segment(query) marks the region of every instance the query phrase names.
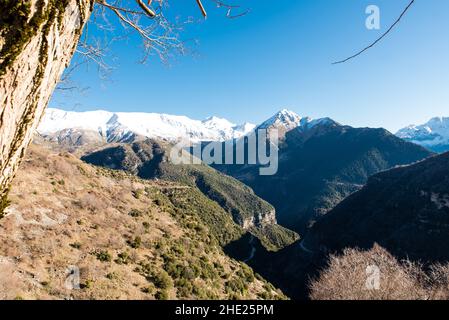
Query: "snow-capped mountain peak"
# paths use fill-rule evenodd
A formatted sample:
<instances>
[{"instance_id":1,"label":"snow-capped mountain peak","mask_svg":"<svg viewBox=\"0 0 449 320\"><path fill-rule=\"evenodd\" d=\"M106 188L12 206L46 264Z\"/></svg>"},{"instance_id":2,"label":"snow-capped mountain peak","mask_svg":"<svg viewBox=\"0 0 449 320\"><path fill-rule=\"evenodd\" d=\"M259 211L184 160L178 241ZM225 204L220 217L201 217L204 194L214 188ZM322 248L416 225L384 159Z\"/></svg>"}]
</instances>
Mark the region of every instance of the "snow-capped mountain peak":
<instances>
[{"instance_id":1,"label":"snow-capped mountain peak","mask_svg":"<svg viewBox=\"0 0 449 320\"><path fill-rule=\"evenodd\" d=\"M217 117L215 116L212 116L200 122L207 128L213 129L216 128L225 128L230 129L235 127L236 125L232 123L226 119Z\"/></svg>"},{"instance_id":2,"label":"snow-capped mountain peak","mask_svg":"<svg viewBox=\"0 0 449 320\"><path fill-rule=\"evenodd\" d=\"M204 120L194 120L184 116L153 113L142 113L110 112L101 110L95 111L77 112L48 108L37 131L45 136L51 136L56 139L67 138L60 136L69 134L78 136L82 136L84 131L89 131L89 137L92 137L92 132L96 133L99 139L111 142L125 142L132 141L139 136L144 137L167 140L173 142L183 139L188 139L193 142L208 141L223 141L240 138L254 131L256 126L248 122L238 125L222 118L212 116ZM318 126L335 123L332 119L326 118L314 120L308 117L302 117L290 110L282 109L256 128L261 129L278 129L281 137L287 132L294 129L305 131Z\"/></svg>"},{"instance_id":3,"label":"snow-capped mountain peak","mask_svg":"<svg viewBox=\"0 0 449 320\"><path fill-rule=\"evenodd\" d=\"M255 125L250 124L236 125L225 119L215 117L211 117L203 121L195 120L182 116L152 113L133 113L100 111L77 112L48 108L37 131L42 134L53 134L66 129L75 129L93 131L97 132L108 141L120 141L133 135L138 135L151 138L156 138L174 141L181 139L189 139L194 142L205 141L222 141L240 137L248 133L254 129Z\"/></svg>"},{"instance_id":4,"label":"snow-capped mountain peak","mask_svg":"<svg viewBox=\"0 0 449 320\"><path fill-rule=\"evenodd\" d=\"M449 150L449 117L434 117L426 123L422 125L411 125L404 128L400 130L396 133L397 136L405 140L418 144L435 151L440 152Z\"/></svg>"},{"instance_id":5,"label":"snow-capped mountain peak","mask_svg":"<svg viewBox=\"0 0 449 320\"><path fill-rule=\"evenodd\" d=\"M332 119L328 118L313 119L309 117L301 117L296 113L292 111L287 109L283 109L257 127L260 129L266 129L275 128L280 129L285 132L295 129L303 131L311 129L317 126L340 125Z\"/></svg>"},{"instance_id":6,"label":"snow-capped mountain peak","mask_svg":"<svg viewBox=\"0 0 449 320\"><path fill-rule=\"evenodd\" d=\"M270 118L257 127L260 129L264 129L276 127L277 128L281 127L287 130L287 131L295 128L299 126L302 118L294 112L287 109L283 109L278 112Z\"/></svg>"}]
</instances>

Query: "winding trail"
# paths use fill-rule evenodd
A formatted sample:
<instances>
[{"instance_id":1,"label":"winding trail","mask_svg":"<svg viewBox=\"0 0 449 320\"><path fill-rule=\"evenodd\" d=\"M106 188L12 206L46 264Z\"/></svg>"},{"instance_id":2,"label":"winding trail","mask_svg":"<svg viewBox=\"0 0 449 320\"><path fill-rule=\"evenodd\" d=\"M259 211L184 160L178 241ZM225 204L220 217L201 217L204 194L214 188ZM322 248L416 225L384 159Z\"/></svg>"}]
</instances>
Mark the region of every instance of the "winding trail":
<instances>
[{"instance_id":1,"label":"winding trail","mask_svg":"<svg viewBox=\"0 0 449 320\"><path fill-rule=\"evenodd\" d=\"M305 247L304 242L303 240L302 240L299 245L302 250L307 253L312 254L315 252Z\"/></svg>"},{"instance_id":2,"label":"winding trail","mask_svg":"<svg viewBox=\"0 0 449 320\"><path fill-rule=\"evenodd\" d=\"M248 258L242 261L246 263L250 261L254 258L256 251L257 251L255 246L254 245L254 240L255 238L252 234L251 237L248 243L251 247L251 251Z\"/></svg>"}]
</instances>

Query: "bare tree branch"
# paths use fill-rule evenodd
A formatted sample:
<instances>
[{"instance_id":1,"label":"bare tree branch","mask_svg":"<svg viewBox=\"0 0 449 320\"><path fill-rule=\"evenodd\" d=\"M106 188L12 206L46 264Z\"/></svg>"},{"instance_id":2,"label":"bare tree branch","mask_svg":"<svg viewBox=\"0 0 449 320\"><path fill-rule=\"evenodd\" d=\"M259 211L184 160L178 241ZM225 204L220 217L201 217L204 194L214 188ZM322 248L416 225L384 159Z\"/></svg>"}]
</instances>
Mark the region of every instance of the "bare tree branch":
<instances>
[{"instance_id":1,"label":"bare tree branch","mask_svg":"<svg viewBox=\"0 0 449 320\"><path fill-rule=\"evenodd\" d=\"M215 4L216 2L217 7L223 7L227 9L227 13L226 16L231 19L239 18L240 17L245 15L249 13L250 11L251 10L247 9L241 12L236 14L232 14L232 11L235 10L241 10L241 6L237 5L231 5L219 0L212 0Z\"/></svg>"},{"instance_id":2,"label":"bare tree branch","mask_svg":"<svg viewBox=\"0 0 449 320\"><path fill-rule=\"evenodd\" d=\"M90 24L94 24L97 29L105 31L105 36L109 38L106 34L112 34L112 40L105 44L89 36L89 25L87 25L77 49L76 63L66 71L60 84L60 90L72 89L70 78L73 70L83 65L87 65L91 62L98 66L99 72L102 79L106 79L112 68L107 62L110 58L107 52L107 46L120 39L127 38L128 34L116 36L114 32L116 28L115 24L109 21L107 12L112 12L118 19L123 27L131 32L135 32L142 38L144 51L142 62L146 61L151 55L156 55L165 64L175 53L182 55L187 52L186 41L181 40L180 33L186 24L193 22L192 18L182 21L169 21L164 13L169 1L165 0L136 0L132 1L126 0L94 0L97 5L96 12L92 17ZM240 10L241 6L228 4L220 0L208 0L220 8L227 8L227 17L232 19L247 14L249 10L234 14L233 11ZM195 0L204 18L208 17L207 12L202 0Z\"/></svg>"},{"instance_id":3,"label":"bare tree branch","mask_svg":"<svg viewBox=\"0 0 449 320\"><path fill-rule=\"evenodd\" d=\"M142 0L136 0L137 3L140 7L149 17L154 18L156 15L156 13L148 7L145 4ZM150 2L149 2L150 4L152 3Z\"/></svg>"},{"instance_id":4,"label":"bare tree branch","mask_svg":"<svg viewBox=\"0 0 449 320\"><path fill-rule=\"evenodd\" d=\"M368 46L363 49L355 54L343 60L331 63L334 65L344 63L359 56L376 45L377 44L392 31L405 15L410 8L414 4L415 0L411 0L410 2L397 19L389 28L389 29L376 40Z\"/></svg>"},{"instance_id":5,"label":"bare tree branch","mask_svg":"<svg viewBox=\"0 0 449 320\"><path fill-rule=\"evenodd\" d=\"M199 7L201 11L204 18L208 17L207 16L207 13L201 1L202 0L196 0Z\"/></svg>"},{"instance_id":6,"label":"bare tree branch","mask_svg":"<svg viewBox=\"0 0 449 320\"><path fill-rule=\"evenodd\" d=\"M169 21L163 13L163 1L158 1L158 6L155 10L146 5L142 0L136 0L137 8L141 9L140 11L133 9L129 3L121 5L121 1L117 0L110 3L105 0L96 0L98 4L110 10L116 15L123 26L137 32L143 40L145 52L144 57L144 62L149 55L154 54L158 55L161 61L166 62L173 51L184 54L186 50L183 42L180 38L179 33L183 26ZM148 1L148 5L152 5L152 1ZM143 18L150 18L146 20Z\"/></svg>"}]
</instances>

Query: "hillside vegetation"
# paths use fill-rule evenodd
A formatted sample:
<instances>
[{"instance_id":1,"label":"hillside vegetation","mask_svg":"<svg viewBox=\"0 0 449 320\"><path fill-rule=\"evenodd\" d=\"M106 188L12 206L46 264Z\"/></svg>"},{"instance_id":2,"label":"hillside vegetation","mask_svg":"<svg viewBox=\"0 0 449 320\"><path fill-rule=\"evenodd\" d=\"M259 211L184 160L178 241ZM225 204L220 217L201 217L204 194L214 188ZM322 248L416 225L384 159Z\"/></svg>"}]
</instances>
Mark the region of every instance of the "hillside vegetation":
<instances>
[{"instance_id":1,"label":"hillside vegetation","mask_svg":"<svg viewBox=\"0 0 449 320\"><path fill-rule=\"evenodd\" d=\"M396 166L409 164L423 159L433 154L422 147L402 140L390 133L384 129L356 128L331 123L318 126L306 131L295 129L287 132L285 140L280 146L279 155L279 169L277 174L272 176L259 176L258 166L251 165L237 166L218 165L217 169L238 179L252 188L258 196L272 204L276 208L278 223L305 236L309 228L337 204L353 192L360 190L367 181L369 176Z\"/></svg>"},{"instance_id":2,"label":"hillside vegetation","mask_svg":"<svg viewBox=\"0 0 449 320\"><path fill-rule=\"evenodd\" d=\"M32 146L12 187L10 199L12 204L6 209L6 215L0 222L0 299L7 299L265 299L286 298L283 294L259 276L249 267L226 256L220 245L239 237L244 231L232 221L226 211L193 187L171 182L143 180L124 172L95 167L84 163L69 153L53 153L42 147ZM79 272L80 288L71 289L66 282Z\"/></svg>"},{"instance_id":3,"label":"hillside vegetation","mask_svg":"<svg viewBox=\"0 0 449 320\"><path fill-rule=\"evenodd\" d=\"M449 246L447 240L449 229L449 153L435 156L410 166L400 167L372 176L364 188L343 201L334 209L313 227L305 241L309 247L324 248L330 252L340 251L346 247L369 249L375 242L385 248L395 256L401 259L410 259L414 261L449 263Z\"/></svg>"},{"instance_id":4,"label":"hillside vegetation","mask_svg":"<svg viewBox=\"0 0 449 320\"><path fill-rule=\"evenodd\" d=\"M267 202L255 195L252 189L232 177L227 176L204 164L196 165L175 165L170 162L167 154L171 145L166 143L152 140L129 144L120 144L107 147L83 156L82 160L95 165L115 169L125 170L145 179L152 179L156 178L183 184L198 190L225 210L235 223L245 230L250 232L260 239L266 248L274 251L289 245L299 239L297 234L277 224L276 220L275 209Z\"/></svg>"},{"instance_id":5,"label":"hillside vegetation","mask_svg":"<svg viewBox=\"0 0 449 320\"><path fill-rule=\"evenodd\" d=\"M372 249L365 251L357 249L347 249L340 255L331 255L326 268L311 284L311 299L319 300L449 300L449 265L436 264L429 267L424 270L421 265L405 260L400 261L380 246L376 245ZM378 272L379 278L370 278L377 275L373 272Z\"/></svg>"}]
</instances>

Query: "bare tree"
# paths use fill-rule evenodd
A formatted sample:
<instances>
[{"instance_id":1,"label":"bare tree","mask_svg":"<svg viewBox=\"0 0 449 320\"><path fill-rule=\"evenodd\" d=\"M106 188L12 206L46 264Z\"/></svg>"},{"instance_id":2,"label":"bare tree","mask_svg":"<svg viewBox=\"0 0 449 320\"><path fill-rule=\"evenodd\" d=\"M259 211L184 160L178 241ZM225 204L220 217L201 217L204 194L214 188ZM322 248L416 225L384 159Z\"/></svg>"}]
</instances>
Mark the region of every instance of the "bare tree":
<instances>
[{"instance_id":1,"label":"bare tree","mask_svg":"<svg viewBox=\"0 0 449 320\"><path fill-rule=\"evenodd\" d=\"M118 18L125 30L130 30L140 35L144 45L144 58L154 54L164 61L173 54L184 53L186 49L179 36L184 22L170 21L165 14L168 4L166 0L9 0L0 2L0 180L0 213L7 203L6 197L10 183L31 140L52 94L74 54L78 52L81 59L77 64L83 64L93 60L103 71L109 68L105 60L107 54L99 44L91 41L87 36L80 42L86 24L95 8L103 18L108 11ZM228 4L220 0L207 0L208 2L226 10L226 16L231 19L246 15L248 11L236 5ZM413 0L398 19L384 35L372 44L353 56L335 63L343 63L358 56L378 43L396 26L414 2ZM190 0L193 6L197 6L201 15L206 19L207 15L205 0Z\"/></svg>"},{"instance_id":2,"label":"bare tree","mask_svg":"<svg viewBox=\"0 0 449 320\"><path fill-rule=\"evenodd\" d=\"M10 183L22 159L54 90L76 51L85 59L78 62L93 61L106 71L108 67L105 61L106 53L101 47L90 41L83 41L79 44L86 24L94 10L108 10L114 14L125 28L138 33L143 40L146 57L153 54L164 60L174 52L183 53L185 49L179 36L180 26L176 21L169 21L164 14L168 3L164 0L18 0L0 2L0 172L0 215L7 203L6 198ZM232 14L238 7L212 0L207 0L219 7L226 8L228 17L232 18L241 14ZM207 17L206 7L201 0L191 0L192 5L198 6L201 16Z\"/></svg>"}]
</instances>

